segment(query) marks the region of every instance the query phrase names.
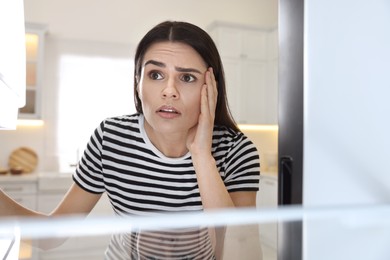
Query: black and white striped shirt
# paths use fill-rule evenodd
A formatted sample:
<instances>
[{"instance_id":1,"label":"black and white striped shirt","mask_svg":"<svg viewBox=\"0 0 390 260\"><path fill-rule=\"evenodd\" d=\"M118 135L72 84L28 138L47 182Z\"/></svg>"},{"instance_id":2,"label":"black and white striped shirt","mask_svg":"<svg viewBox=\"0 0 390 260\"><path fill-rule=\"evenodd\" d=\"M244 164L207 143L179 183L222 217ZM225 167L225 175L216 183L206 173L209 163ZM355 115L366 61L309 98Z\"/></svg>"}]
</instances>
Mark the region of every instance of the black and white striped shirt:
<instances>
[{"instance_id":1,"label":"black and white striped shirt","mask_svg":"<svg viewBox=\"0 0 390 260\"><path fill-rule=\"evenodd\" d=\"M150 216L167 212L201 211L203 209L195 173L190 153L180 158L170 158L165 156L151 143L144 130L144 116L138 114L109 118L103 121L93 134L73 177L74 181L81 187L90 193L104 193L106 191L116 215L125 215ZM258 191L260 162L257 150L253 143L241 132L237 132L222 126L214 126L212 152L215 159L217 168L228 192L243 191ZM134 234L115 242L122 245L128 244L132 251L127 253L134 254L134 243L126 243L134 239ZM196 236L201 235L208 237L201 229ZM153 259L165 259L161 255ZM211 259L204 256L200 259ZM187 259L197 259L195 256Z\"/></svg>"}]
</instances>

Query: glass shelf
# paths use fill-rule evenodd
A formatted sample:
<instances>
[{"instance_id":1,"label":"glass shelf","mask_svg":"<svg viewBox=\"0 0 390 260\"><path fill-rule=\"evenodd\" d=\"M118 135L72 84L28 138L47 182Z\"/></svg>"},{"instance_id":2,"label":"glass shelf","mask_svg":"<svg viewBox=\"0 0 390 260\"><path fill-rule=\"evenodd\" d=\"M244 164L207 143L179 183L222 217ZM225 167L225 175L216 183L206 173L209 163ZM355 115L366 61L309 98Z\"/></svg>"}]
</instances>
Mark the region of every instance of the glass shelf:
<instances>
[{"instance_id":1,"label":"glass shelf","mask_svg":"<svg viewBox=\"0 0 390 260\"><path fill-rule=\"evenodd\" d=\"M348 206L306 208L300 207L290 207L226 210L203 213L183 213L159 215L151 217L114 217L110 215L96 215L85 218L76 216L60 218L53 218L49 220L29 219L3 219L0 223L0 229L4 238L7 233L12 237L15 230L19 230L22 241L20 249L25 256L28 252L44 257L67 257L96 257L100 259L104 259L104 253L112 237L118 238L123 242L119 247L125 251L115 251L119 255L132 251L128 243L132 239L138 240L132 244L137 246L141 253L148 254L150 248L154 248L157 254L171 254L176 248L168 248L179 244L189 237L187 233L179 233L190 228L225 230L223 249L224 260L237 259L276 259L277 249L268 246L259 239L263 225L272 224L282 225L298 223L303 229L303 259L334 259L355 259L386 260L390 255L390 249L388 245L390 238L390 205L376 205ZM34 250L36 246L55 242L67 237L66 242L56 248L46 251ZM173 233L177 234L174 239L168 240L173 244L166 244L164 238ZM293 238L286 243L296 243Z\"/></svg>"}]
</instances>

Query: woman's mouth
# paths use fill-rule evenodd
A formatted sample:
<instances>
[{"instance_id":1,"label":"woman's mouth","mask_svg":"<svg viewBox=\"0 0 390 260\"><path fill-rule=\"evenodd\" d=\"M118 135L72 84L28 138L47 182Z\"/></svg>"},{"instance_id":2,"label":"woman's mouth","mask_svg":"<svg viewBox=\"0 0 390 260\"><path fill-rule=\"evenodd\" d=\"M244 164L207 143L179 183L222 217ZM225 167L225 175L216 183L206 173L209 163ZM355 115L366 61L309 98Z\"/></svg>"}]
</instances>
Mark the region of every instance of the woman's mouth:
<instances>
[{"instance_id":1,"label":"woman's mouth","mask_svg":"<svg viewBox=\"0 0 390 260\"><path fill-rule=\"evenodd\" d=\"M166 118L173 118L179 116L181 113L175 108L171 106L162 106L156 111L161 117Z\"/></svg>"}]
</instances>

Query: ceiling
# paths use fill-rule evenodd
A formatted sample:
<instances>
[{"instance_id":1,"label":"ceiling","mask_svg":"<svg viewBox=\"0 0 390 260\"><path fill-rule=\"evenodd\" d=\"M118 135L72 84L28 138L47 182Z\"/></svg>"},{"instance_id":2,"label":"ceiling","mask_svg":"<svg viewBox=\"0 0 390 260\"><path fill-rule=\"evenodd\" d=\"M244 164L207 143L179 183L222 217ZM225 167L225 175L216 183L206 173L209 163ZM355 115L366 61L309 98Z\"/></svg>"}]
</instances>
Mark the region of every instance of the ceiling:
<instances>
[{"instance_id":1,"label":"ceiling","mask_svg":"<svg viewBox=\"0 0 390 260\"><path fill-rule=\"evenodd\" d=\"M277 0L24 0L26 22L39 23L47 26L49 36L54 37L104 42L127 43L135 44L154 25L165 20L181 20L191 22L205 29L214 21L219 21L252 25L268 28L273 28L277 26Z\"/></svg>"}]
</instances>

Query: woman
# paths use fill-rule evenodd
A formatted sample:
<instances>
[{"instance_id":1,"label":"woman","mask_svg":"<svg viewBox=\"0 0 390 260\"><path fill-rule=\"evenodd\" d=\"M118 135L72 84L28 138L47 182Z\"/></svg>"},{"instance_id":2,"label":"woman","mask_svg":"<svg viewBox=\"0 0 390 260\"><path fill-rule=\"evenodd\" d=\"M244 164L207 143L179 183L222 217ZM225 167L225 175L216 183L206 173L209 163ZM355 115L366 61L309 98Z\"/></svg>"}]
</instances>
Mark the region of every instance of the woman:
<instances>
[{"instance_id":1,"label":"woman","mask_svg":"<svg viewBox=\"0 0 390 260\"><path fill-rule=\"evenodd\" d=\"M239 130L231 116L227 103L224 76L221 60L215 44L206 32L194 25L183 22L173 22L167 21L152 28L139 43L135 56L134 87L136 114L110 118L103 121L93 134L73 177L74 183L60 204L50 215L55 216L70 214L88 214L106 191L116 214L120 216L131 215L150 216L167 212L177 212L198 211L234 207L254 207L258 188L259 172L259 155L253 143ZM113 236L106 254L109 259L215 259L219 254L219 236L211 229L200 227L180 230L169 230L162 232L144 232L140 231ZM43 214L28 210L16 204L1 191L0 210L8 215L43 216Z\"/></svg>"}]
</instances>

